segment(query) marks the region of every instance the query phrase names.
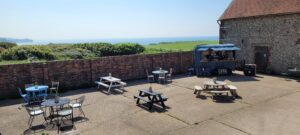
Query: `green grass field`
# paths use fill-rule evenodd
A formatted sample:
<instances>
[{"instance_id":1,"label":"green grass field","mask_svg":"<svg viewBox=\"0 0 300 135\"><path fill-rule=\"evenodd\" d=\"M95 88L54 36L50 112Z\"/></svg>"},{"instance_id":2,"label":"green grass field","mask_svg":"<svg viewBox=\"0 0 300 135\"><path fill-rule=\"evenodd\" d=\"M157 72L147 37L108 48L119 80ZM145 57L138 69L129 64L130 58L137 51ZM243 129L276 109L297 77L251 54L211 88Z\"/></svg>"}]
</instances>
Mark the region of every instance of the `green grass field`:
<instances>
[{"instance_id":1,"label":"green grass field","mask_svg":"<svg viewBox=\"0 0 300 135\"><path fill-rule=\"evenodd\" d=\"M181 41L183 42L178 42L162 43L150 45L145 46L146 49L144 53L148 54L155 53L167 52L182 51L190 51L194 49L195 47L196 46L202 44L217 44L220 42L218 41Z\"/></svg>"}]
</instances>

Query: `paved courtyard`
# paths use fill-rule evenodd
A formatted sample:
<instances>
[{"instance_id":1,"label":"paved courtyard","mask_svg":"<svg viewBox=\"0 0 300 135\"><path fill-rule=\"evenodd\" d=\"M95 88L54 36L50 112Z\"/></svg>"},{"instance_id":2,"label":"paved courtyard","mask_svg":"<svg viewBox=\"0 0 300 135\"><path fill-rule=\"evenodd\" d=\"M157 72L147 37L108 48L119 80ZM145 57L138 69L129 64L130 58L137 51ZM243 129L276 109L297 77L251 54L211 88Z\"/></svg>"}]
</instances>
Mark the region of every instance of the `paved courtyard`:
<instances>
[{"instance_id":1,"label":"paved courtyard","mask_svg":"<svg viewBox=\"0 0 300 135\"><path fill-rule=\"evenodd\" d=\"M249 77L245 76L240 72L236 72L234 76L228 76L218 77L218 80L223 80L238 87L238 92L242 99L238 99L233 102L213 102L209 95L197 97L193 94L193 90L194 85L200 85L210 78L200 78L193 76L189 77L184 75L176 76L172 83L164 85L156 84L152 84L153 89L162 93L169 98L165 103L169 108L165 111L154 107L153 112L136 105L133 96L138 94L138 90L151 86L144 80L134 81L128 82L127 92L123 93L114 92L113 94L108 95L95 88L71 91L62 94L62 96L72 99L85 94L86 98L83 109L87 117L86 119L80 118L75 119L75 127L71 130L62 131L61 134L79 134L88 135L92 134L109 135L182 135L246 135L287 135L300 134L300 84L299 80L265 75L259 75L256 77ZM19 109L21 100L18 98L13 100L4 100L0 101L0 131L2 135L33 134L31 133L40 134L45 133L56 134L56 129L47 128L45 131L42 125L43 121L42 117L37 117L33 123L35 131L28 129L27 123L29 116L24 108ZM75 117L79 113L75 109Z\"/></svg>"}]
</instances>

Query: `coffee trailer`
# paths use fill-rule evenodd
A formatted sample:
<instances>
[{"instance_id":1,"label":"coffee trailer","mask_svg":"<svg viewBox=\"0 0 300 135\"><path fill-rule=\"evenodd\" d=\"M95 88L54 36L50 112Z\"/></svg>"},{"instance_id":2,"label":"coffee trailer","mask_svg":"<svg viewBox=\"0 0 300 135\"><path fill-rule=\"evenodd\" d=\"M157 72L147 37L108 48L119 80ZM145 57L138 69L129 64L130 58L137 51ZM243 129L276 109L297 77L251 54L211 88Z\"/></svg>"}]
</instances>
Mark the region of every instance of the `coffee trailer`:
<instances>
[{"instance_id":1,"label":"coffee trailer","mask_svg":"<svg viewBox=\"0 0 300 135\"><path fill-rule=\"evenodd\" d=\"M195 54L194 61L195 61L194 65L195 71L198 76L223 75L230 75L235 70L237 65L240 61L236 61L236 51L241 50L233 44L215 44L213 45L199 45L195 47L194 54Z\"/></svg>"}]
</instances>

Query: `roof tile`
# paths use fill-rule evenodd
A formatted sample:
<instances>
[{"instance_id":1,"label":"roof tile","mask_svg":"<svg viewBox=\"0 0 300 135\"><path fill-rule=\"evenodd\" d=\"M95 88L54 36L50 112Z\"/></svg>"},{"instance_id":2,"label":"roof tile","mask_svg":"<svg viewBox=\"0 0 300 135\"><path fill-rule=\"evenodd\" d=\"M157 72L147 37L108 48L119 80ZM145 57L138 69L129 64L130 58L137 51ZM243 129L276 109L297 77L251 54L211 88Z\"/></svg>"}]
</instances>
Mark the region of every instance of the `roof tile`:
<instances>
[{"instance_id":1,"label":"roof tile","mask_svg":"<svg viewBox=\"0 0 300 135\"><path fill-rule=\"evenodd\" d=\"M240 18L258 16L268 15L281 14L300 13L300 0L232 0L231 4L228 7L220 18L219 20L222 20Z\"/></svg>"}]
</instances>

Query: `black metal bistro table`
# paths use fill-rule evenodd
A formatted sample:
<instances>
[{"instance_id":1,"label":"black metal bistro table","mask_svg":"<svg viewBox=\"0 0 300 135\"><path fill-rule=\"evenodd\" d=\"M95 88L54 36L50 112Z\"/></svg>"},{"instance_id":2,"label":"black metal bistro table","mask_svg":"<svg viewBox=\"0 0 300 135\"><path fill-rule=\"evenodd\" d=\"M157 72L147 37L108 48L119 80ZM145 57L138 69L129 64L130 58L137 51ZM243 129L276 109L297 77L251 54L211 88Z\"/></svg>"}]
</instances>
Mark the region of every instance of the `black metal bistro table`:
<instances>
[{"instance_id":1,"label":"black metal bistro table","mask_svg":"<svg viewBox=\"0 0 300 135\"><path fill-rule=\"evenodd\" d=\"M56 115L54 110L58 108L56 107L61 108L63 105L68 104L69 104L71 100L67 98L60 98L62 97L58 98L58 102L55 102L55 99L49 99L41 103L41 105L45 107L49 107L50 109L50 113L48 117L47 118L48 121L49 119L51 124L52 122L52 120L56 118L57 118L57 113ZM56 126L60 127L60 124L58 119L56 125ZM59 127L58 130L59 132Z\"/></svg>"},{"instance_id":2,"label":"black metal bistro table","mask_svg":"<svg viewBox=\"0 0 300 135\"><path fill-rule=\"evenodd\" d=\"M153 106L153 104L157 104L162 106L165 110L166 108L166 107L164 103L164 101L167 101L167 98L163 96L162 97L162 93L156 92L152 90L152 91L148 89L143 89L145 90L139 90L139 94L138 96L134 96L135 99L137 99L136 104L139 104L139 101L142 100L146 102L149 106L149 110L151 110Z\"/></svg>"}]
</instances>

